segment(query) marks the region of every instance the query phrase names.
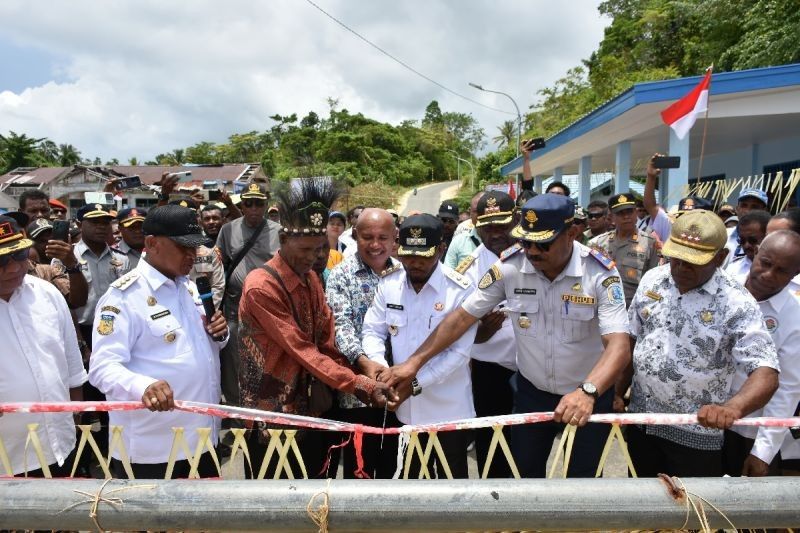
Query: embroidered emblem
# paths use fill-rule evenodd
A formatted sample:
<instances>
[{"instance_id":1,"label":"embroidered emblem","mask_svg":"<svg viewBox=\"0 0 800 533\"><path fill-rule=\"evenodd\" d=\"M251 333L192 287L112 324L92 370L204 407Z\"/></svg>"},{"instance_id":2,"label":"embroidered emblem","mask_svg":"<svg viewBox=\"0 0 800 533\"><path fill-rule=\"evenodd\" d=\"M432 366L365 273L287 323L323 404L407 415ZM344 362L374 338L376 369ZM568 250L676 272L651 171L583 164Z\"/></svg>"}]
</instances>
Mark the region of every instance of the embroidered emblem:
<instances>
[{"instance_id":1,"label":"embroidered emblem","mask_svg":"<svg viewBox=\"0 0 800 533\"><path fill-rule=\"evenodd\" d=\"M624 291L619 283L615 283L608 287L607 290L608 297L610 302L614 304L623 304L623 306L625 302L624 295Z\"/></svg>"},{"instance_id":2,"label":"embroidered emblem","mask_svg":"<svg viewBox=\"0 0 800 533\"><path fill-rule=\"evenodd\" d=\"M534 211L532 210L528 210L525 215L525 220L530 224L528 225L533 226L535 224L538 219L538 218Z\"/></svg>"},{"instance_id":3,"label":"embroidered emblem","mask_svg":"<svg viewBox=\"0 0 800 533\"><path fill-rule=\"evenodd\" d=\"M594 305L597 300L593 297L585 295L562 294L562 301L582 305Z\"/></svg>"},{"instance_id":4,"label":"embroidered emblem","mask_svg":"<svg viewBox=\"0 0 800 533\"><path fill-rule=\"evenodd\" d=\"M627 197L623 194L624 195L620 195L618 199L618 203L617 205L628 202L628 201Z\"/></svg>"},{"instance_id":5,"label":"embroidered emblem","mask_svg":"<svg viewBox=\"0 0 800 533\"><path fill-rule=\"evenodd\" d=\"M248 188L248 191L251 192L256 192L256 193L260 192L259 187L257 183L251 183Z\"/></svg>"},{"instance_id":6,"label":"embroidered emblem","mask_svg":"<svg viewBox=\"0 0 800 533\"><path fill-rule=\"evenodd\" d=\"M492 285L496 281L502 278L502 274L497 266L493 265L486 273L481 279L478 285L479 289L485 289Z\"/></svg>"},{"instance_id":7,"label":"embroidered emblem","mask_svg":"<svg viewBox=\"0 0 800 533\"><path fill-rule=\"evenodd\" d=\"M658 293L651 290L647 290L649 291L646 291L645 296L656 301L661 301L663 297L659 294Z\"/></svg>"},{"instance_id":8,"label":"embroidered emblem","mask_svg":"<svg viewBox=\"0 0 800 533\"><path fill-rule=\"evenodd\" d=\"M615 283L619 283L621 279L617 276L611 276L607 278L601 282L602 286L607 288L611 285Z\"/></svg>"},{"instance_id":9,"label":"embroidered emblem","mask_svg":"<svg viewBox=\"0 0 800 533\"><path fill-rule=\"evenodd\" d=\"M121 312L120 309L114 306L109 305L107 306L103 306L101 309L101 313L106 311L111 312L118 314Z\"/></svg>"},{"instance_id":10,"label":"embroidered emblem","mask_svg":"<svg viewBox=\"0 0 800 533\"><path fill-rule=\"evenodd\" d=\"M508 248L501 252L500 257L500 261L505 261L517 253L522 250L522 246L518 242L512 246Z\"/></svg>"},{"instance_id":11,"label":"embroidered emblem","mask_svg":"<svg viewBox=\"0 0 800 533\"><path fill-rule=\"evenodd\" d=\"M115 318L113 315L101 314L101 319L98 325L97 330L98 334L106 336L113 333L114 327L114 322Z\"/></svg>"}]
</instances>

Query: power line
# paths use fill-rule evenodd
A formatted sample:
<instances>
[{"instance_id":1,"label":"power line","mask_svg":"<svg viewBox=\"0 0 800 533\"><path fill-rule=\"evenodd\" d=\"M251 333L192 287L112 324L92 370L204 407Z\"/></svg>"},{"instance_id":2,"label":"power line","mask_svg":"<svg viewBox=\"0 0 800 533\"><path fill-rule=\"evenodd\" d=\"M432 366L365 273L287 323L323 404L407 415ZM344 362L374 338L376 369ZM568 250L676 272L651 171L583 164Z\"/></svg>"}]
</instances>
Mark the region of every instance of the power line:
<instances>
[{"instance_id":1,"label":"power line","mask_svg":"<svg viewBox=\"0 0 800 533\"><path fill-rule=\"evenodd\" d=\"M311 5L336 23L372 47L413 73L429 82L454 95L475 104L493 111L516 116L516 114L508 111L488 106L455 91L440 83L414 68L366 38L326 11L311 0L305 0Z\"/></svg>"}]
</instances>

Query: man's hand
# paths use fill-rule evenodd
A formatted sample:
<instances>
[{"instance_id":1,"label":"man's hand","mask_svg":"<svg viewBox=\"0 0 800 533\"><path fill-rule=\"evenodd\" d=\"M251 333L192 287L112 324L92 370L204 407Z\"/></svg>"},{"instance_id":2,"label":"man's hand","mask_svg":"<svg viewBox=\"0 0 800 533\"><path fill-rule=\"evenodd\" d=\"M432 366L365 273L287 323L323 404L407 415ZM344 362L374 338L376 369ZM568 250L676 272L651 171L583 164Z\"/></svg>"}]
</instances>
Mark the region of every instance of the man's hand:
<instances>
[{"instance_id":1,"label":"man's hand","mask_svg":"<svg viewBox=\"0 0 800 533\"><path fill-rule=\"evenodd\" d=\"M479 325L476 332L475 343L479 344L487 342L501 328L506 317L505 313L498 311L492 311L487 314L479 321Z\"/></svg>"},{"instance_id":2,"label":"man's hand","mask_svg":"<svg viewBox=\"0 0 800 533\"><path fill-rule=\"evenodd\" d=\"M770 465L754 455L748 455L744 462L742 470L742 476L753 477L763 477L768 475L769 467Z\"/></svg>"},{"instance_id":3,"label":"man's hand","mask_svg":"<svg viewBox=\"0 0 800 533\"><path fill-rule=\"evenodd\" d=\"M585 393L581 390L576 390L568 394L564 395L554 411L554 421L565 423L581 427L586 424L593 411L595 401L593 397Z\"/></svg>"},{"instance_id":4,"label":"man's hand","mask_svg":"<svg viewBox=\"0 0 800 533\"><path fill-rule=\"evenodd\" d=\"M208 334L213 337L225 337L228 329L227 323L221 311L217 310L212 317L210 321L208 319L205 327Z\"/></svg>"},{"instance_id":5,"label":"man's hand","mask_svg":"<svg viewBox=\"0 0 800 533\"><path fill-rule=\"evenodd\" d=\"M72 246L66 242L58 240L49 240L45 248L45 252L46 256L52 259L57 259L63 263L65 267L69 268L73 267L77 264L77 260L73 252Z\"/></svg>"},{"instance_id":6,"label":"man's hand","mask_svg":"<svg viewBox=\"0 0 800 533\"><path fill-rule=\"evenodd\" d=\"M412 379L416 376L417 370L407 361L401 364L393 366L390 373L382 373L381 380L391 387L399 388L401 383L407 382L409 386Z\"/></svg>"},{"instance_id":7,"label":"man's hand","mask_svg":"<svg viewBox=\"0 0 800 533\"><path fill-rule=\"evenodd\" d=\"M663 157L664 155L659 153L655 153L648 162L646 173L648 179L653 179L657 181L661 174L661 169L655 168L653 162L656 157Z\"/></svg>"},{"instance_id":8,"label":"man's hand","mask_svg":"<svg viewBox=\"0 0 800 533\"><path fill-rule=\"evenodd\" d=\"M389 369L381 364L371 360L365 355L361 354L356 361L356 366L360 372L362 374L374 380L379 381L378 376Z\"/></svg>"},{"instance_id":9,"label":"man's hand","mask_svg":"<svg viewBox=\"0 0 800 533\"><path fill-rule=\"evenodd\" d=\"M233 206L233 202L229 195L227 191L223 189L223 190L220 191L221 195L220 196L220 201L224 204L229 208Z\"/></svg>"},{"instance_id":10,"label":"man's hand","mask_svg":"<svg viewBox=\"0 0 800 533\"><path fill-rule=\"evenodd\" d=\"M174 401L172 389L167 382L163 380L159 380L146 388L142 398L142 402L145 407L152 411L170 411L174 409Z\"/></svg>"},{"instance_id":11,"label":"man's hand","mask_svg":"<svg viewBox=\"0 0 800 533\"><path fill-rule=\"evenodd\" d=\"M725 405L708 404L701 407L697 414L698 423L705 427L720 429L728 429L732 426L734 421L742 417L742 413L738 409Z\"/></svg>"},{"instance_id":12,"label":"man's hand","mask_svg":"<svg viewBox=\"0 0 800 533\"><path fill-rule=\"evenodd\" d=\"M384 383L376 382L375 387L371 395L369 404L373 407L383 407L388 403L391 410L393 405L397 405L399 399L395 390L389 387Z\"/></svg>"},{"instance_id":13,"label":"man's hand","mask_svg":"<svg viewBox=\"0 0 800 533\"><path fill-rule=\"evenodd\" d=\"M168 172L164 172L162 175L160 185L161 183L161 195L167 195L172 194L180 178L180 177L172 174Z\"/></svg>"},{"instance_id":14,"label":"man's hand","mask_svg":"<svg viewBox=\"0 0 800 533\"><path fill-rule=\"evenodd\" d=\"M615 394L613 401L613 411L617 413L625 413L625 401L623 397Z\"/></svg>"}]
</instances>

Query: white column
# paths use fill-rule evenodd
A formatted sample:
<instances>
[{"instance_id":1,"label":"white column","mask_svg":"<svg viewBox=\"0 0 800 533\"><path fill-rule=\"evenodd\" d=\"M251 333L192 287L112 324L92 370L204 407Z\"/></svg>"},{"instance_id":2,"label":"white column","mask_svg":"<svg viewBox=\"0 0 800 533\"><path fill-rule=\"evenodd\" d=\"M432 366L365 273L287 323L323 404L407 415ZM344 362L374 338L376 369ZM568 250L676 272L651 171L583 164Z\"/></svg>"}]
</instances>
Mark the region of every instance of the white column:
<instances>
[{"instance_id":1,"label":"white column","mask_svg":"<svg viewBox=\"0 0 800 533\"><path fill-rule=\"evenodd\" d=\"M585 208L590 201L591 189L590 179L591 173L591 156L583 156L579 161L579 176L580 180L579 185L578 204Z\"/></svg>"},{"instance_id":2,"label":"white column","mask_svg":"<svg viewBox=\"0 0 800 533\"><path fill-rule=\"evenodd\" d=\"M553 181L562 181L563 173L563 168L561 167L555 167L553 171Z\"/></svg>"},{"instance_id":3,"label":"white column","mask_svg":"<svg viewBox=\"0 0 800 533\"><path fill-rule=\"evenodd\" d=\"M625 140L617 144L616 149L616 168L615 193L627 193L630 189L629 181L630 179L630 160L631 146L630 141Z\"/></svg>"},{"instance_id":4,"label":"white column","mask_svg":"<svg viewBox=\"0 0 800 533\"><path fill-rule=\"evenodd\" d=\"M541 175L536 175L534 178L534 191L540 194L542 193L543 176Z\"/></svg>"},{"instance_id":5,"label":"white column","mask_svg":"<svg viewBox=\"0 0 800 533\"><path fill-rule=\"evenodd\" d=\"M690 135L687 134L683 140L678 139L673 130L669 127L669 156L679 156L681 160L680 168L667 170L668 181L666 187L662 186L660 202L667 209L672 206L677 204L681 198L685 196L688 189L690 154Z\"/></svg>"}]
</instances>

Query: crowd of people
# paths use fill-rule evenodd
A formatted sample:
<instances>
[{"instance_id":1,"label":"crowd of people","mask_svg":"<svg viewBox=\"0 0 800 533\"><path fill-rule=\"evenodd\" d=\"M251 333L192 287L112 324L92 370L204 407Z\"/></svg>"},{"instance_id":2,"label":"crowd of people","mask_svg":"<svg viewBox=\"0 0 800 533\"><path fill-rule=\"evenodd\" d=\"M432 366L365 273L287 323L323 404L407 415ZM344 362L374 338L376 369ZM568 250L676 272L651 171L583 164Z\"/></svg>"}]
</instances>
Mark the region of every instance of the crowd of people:
<instances>
[{"instance_id":1,"label":"crowd of people","mask_svg":"<svg viewBox=\"0 0 800 533\"><path fill-rule=\"evenodd\" d=\"M6 345L0 364L0 402L60 402L94 399L138 401L148 410L101 413L13 413L0 417L0 433L14 475L71 475L98 475L89 452L76 459L76 422L93 424L103 453L109 453L110 427L122 426L121 445L110 449L113 476L143 478L188 477L191 467L182 449L170 465L174 428L181 428L190 451L205 443L197 468L202 478L218 475L210 449L224 456L230 450L234 427L245 427L252 466L244 475L274 474L275 465L262 464L273 426L175 410L175 400L225 404L381 427L438 423L474 417L552 411L554 421L503 428L520 475L543 478L555 437L567 425L578 426L568 476L593 478L610 426L588 422L592 413L696 413L697 425L628 425L624 432L638 476L790 475L800 470L800 443L789 428L737 426L734 421L747 416L795 416L800 400L800 208L771 214L769 196L758 188L741 190L737 204L717 207L702 197L681 198L676 211L668 212L655 200L660 171L649 163L643 198L628 191L578 207L565 184L553 181L542 194L533 193L526 160L522 192L516 199L501 191L478 192L463 212L455 201L443 201L437 213L408 214L362 205L338 212L339 188L328 178L310 178L271 192L268 182L250 181L235 203L227 194L219 205L175 193L173 176L164 175L158 205L149 210L86 203L70 222L66 206L37 189L22 194L18 211L0 216L0 325ZM349 434L301 429L296 438L308 477L358 477L391 478L396 468L398 436L363 435L357 444ZM441 432L436 435L447 462L433 453L427 466L413 458L412 478L424 467L440 477L468 478L468 452L473 443L480 473L509 478L512 469L500 455L487 465L493 429ZM40 469L27 443L30 424L35 424L45 462Z\"/></svg>"}]
</instances>

